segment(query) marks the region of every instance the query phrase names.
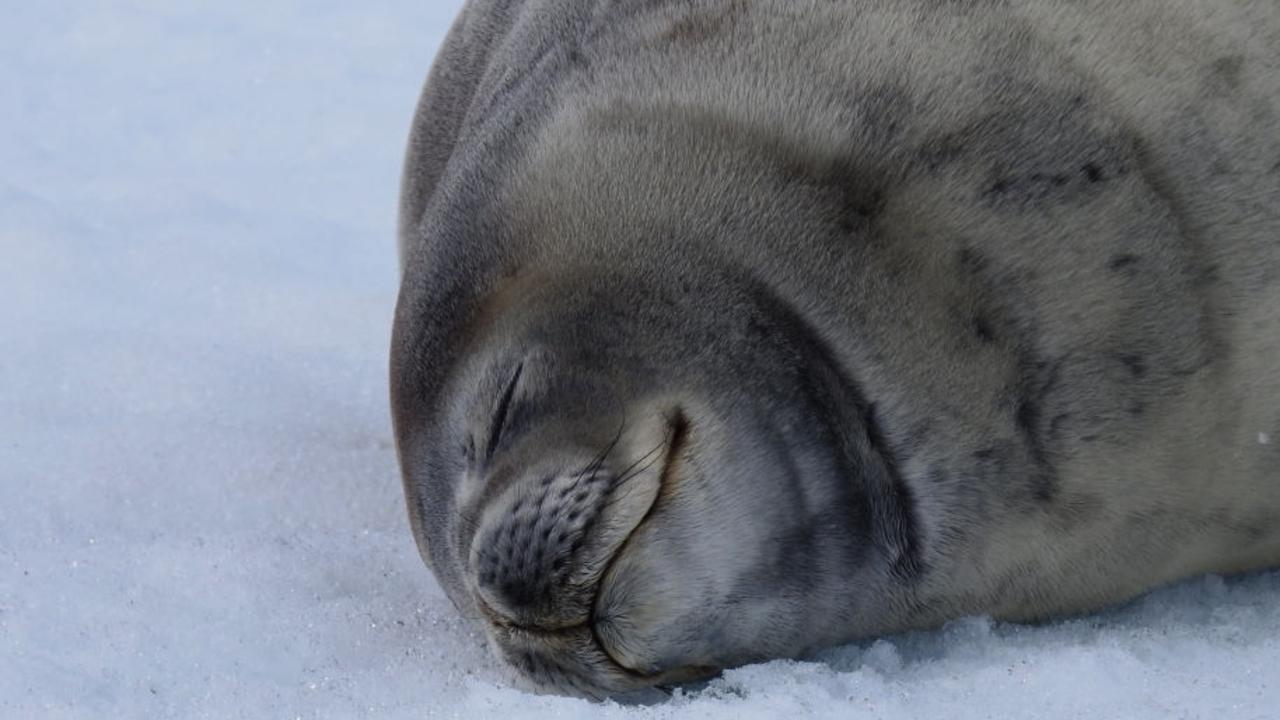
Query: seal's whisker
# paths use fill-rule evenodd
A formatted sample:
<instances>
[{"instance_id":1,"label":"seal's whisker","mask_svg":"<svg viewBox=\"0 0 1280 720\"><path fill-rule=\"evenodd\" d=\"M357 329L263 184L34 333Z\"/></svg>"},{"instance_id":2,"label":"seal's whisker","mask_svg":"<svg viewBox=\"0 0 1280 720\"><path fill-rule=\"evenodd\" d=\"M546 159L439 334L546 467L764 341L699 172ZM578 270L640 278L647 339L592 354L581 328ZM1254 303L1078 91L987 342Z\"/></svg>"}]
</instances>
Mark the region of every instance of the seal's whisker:
<instances>
[{"instance_id":1,"label":"seal's whisker","mask_svg":"<svg viewBox=\"0 0 1280 720\"><path fill-rule=\"evenodd\" d=\"M657 446L640 457L629 466L621 471L614 483L616 485L626 480L634 472L641 472L653 463L651 459L648 464L638 470L636 468L661 450L666 445L665 441Z\"/></svg>"},{"instance_id":2,"label":"seal's whisker","mask_svg":"<svg viewBox=\"0 0 1280 720\"><path fill-rule=\"evenodd\" d=\"M593 477L599 470L620 441L626 426L626 417L624 415L616 432L614 437L601 453L596 456L587 466L574 477L573 484L575 488L582 479Z\"/></svg>"},{"instance_id":3,"label":"seal's whisker","mask_svg":"<svg viewBox=\"0 0 1280 720\"><path fill-rule=\"evenodd\" d=\"M615 491L641 475L662 457L659 451L667 446L667 442L664 441L647 453L620 474L617 480L615 480L613 485ZM645 463L642 467L637 467L641 463Z\"/></svg>"}]
</instances>

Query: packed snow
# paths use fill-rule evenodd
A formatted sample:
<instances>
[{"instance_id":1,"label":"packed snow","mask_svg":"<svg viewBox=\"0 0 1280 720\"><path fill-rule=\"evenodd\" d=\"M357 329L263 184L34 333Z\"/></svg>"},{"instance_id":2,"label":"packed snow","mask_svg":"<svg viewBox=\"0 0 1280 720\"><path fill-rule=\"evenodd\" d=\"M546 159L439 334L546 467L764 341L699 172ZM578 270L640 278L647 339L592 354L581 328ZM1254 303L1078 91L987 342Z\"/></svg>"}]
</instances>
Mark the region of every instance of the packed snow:
<instances>
[{"instance_id":1,"label":"packed snow","mask_svg":"<svg viewBox=\"0 0 1280 720\"><path fill-rule=\"evenodd\" d=\"M1280 716L1280 573L1192 580L1104 614L1034 627L967 619L945 628L836 649L804 662L776 662L735 670L656 706L632 707L530 695L511 687L475 629L461 621L418 557L405 520L389 424L385 364L396 279L393 228L401 149L420 82L458 4L454 1L52 0L7 4L0 25L0 588L0 718L720 718L827 717L910 718L1275 718Z\"/></svg>"}]
</instances>

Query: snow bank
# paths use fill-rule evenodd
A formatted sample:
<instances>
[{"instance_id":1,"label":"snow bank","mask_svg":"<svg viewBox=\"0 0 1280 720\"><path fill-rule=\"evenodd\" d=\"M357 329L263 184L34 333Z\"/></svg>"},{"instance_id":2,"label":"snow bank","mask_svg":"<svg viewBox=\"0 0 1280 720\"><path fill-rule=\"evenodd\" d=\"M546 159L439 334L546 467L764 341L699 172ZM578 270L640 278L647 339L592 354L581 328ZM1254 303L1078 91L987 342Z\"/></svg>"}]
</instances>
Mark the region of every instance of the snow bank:
<instances>
[{"instance_id":1,"label":"snow bank","mask_svg":"<svg viewBox=\"0 0 1280 720\"><path fill-rule=\"evenodd\" d=\"M1014 627L970 619L947 629L831 651L811 662L779 662L741 669L659 706L632 708L526 695L508 688L474 630L462 624L415 554L401 504L386 404L385 355L395 288L394 215L401 147L418 87L456 5L452 2L63 1L10 4L0 25L0 479L0 718L268 718L923 717L1276 717L1280 711L1280 574L1193 581L1105 615L1040 627Z\"/></svg>"}]
</instances>

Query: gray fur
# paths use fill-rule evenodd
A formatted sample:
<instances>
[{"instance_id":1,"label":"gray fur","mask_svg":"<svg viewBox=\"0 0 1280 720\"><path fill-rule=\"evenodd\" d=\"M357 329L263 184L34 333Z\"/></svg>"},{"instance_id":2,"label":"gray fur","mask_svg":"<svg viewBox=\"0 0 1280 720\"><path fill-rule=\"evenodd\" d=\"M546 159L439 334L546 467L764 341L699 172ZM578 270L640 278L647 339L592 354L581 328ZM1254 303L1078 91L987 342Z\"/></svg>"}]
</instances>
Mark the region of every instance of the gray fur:
<instances>
[{"instance_id":1,"label":"gray fur","mask_svg":"<svg viewBox=\"0 0 1280 720\"><path fill-rule=\"evenodd\" d=\"M1199 572L1230 573L1280 564L1280 440L1280 386L1280 6L1271 0L1034 0L1020 3L923 0L473 0L463 9L430 74L410 140L401 207L402 282L391 353L393 409L410 519L424 557L458 607L484 625L496 651L539 689L597 696L701 677L720 668L980 613L1021 621L1087 611Z\"/></svg>"}]
</instances>

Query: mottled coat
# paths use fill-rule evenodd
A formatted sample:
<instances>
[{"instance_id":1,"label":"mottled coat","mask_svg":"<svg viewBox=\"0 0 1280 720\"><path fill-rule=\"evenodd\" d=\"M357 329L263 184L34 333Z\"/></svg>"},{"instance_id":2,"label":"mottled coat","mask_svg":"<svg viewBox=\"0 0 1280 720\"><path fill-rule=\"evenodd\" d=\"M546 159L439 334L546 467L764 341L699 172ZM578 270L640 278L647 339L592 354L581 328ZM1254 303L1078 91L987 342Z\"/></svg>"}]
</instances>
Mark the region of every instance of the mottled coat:
<instances>
[{"instance_id":1,"label":"mottled coat","mask_svg":"<svg viewBox=\"0 0 1280 720\"><path fill-rule=\"evenodd\" d=\"M414 124L403 183L400 238L403 273L391 358L394 415L411 521L425 558L459 608L483 623L498 652L540 688L596 696L706 675L719 668L978 613L1024 620L1087 611L1193 574L1280 565L1280 6L1273 0L474 0L463 9L432 70Z\"/></svg>"}]
</instances>

